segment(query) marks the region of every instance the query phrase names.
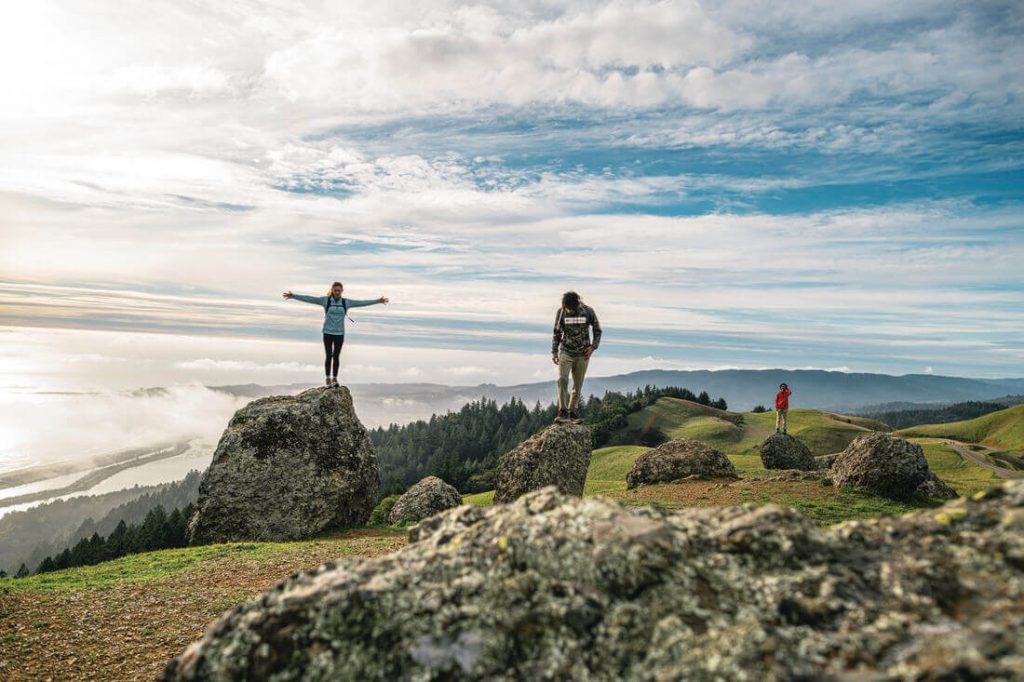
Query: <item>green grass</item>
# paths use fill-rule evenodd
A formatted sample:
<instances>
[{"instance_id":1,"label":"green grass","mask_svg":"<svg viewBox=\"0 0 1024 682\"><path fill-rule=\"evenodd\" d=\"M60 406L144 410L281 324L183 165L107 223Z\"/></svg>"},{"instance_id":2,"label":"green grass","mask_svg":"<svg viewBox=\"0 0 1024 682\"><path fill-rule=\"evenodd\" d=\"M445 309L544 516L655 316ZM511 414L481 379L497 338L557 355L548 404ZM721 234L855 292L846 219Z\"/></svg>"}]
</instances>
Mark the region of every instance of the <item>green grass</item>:
<instances>
[{"instance_id":1,"label":"green grass","mask_svg":"<svg viewBox=\"0 0 1024 682\"><path fill-rule=\"evenodd\" d=\"M619 481L624 482L628 473L638 457L650 448L639 446L614 446L594 450L587 474L587 481Z\"/></svg>"},{"instance_id":2,"label":"green grass","mask_svg":"<svg viewBox=\"0 0 1024 682\"><path fill-rule=\"evenodd\" d=\"M943 440L915 438L911 440L921 445L930 468L937 476L950 485L962 496L968 496L998 484L1003 480L991 471L962 458L947 445Z\"/></svg>"},{"instance_id":3,"label":"green grass","mask_svg":"<svg viewBox=\"0 0 1024 682\"><path fill-rule=\"evenodd\" d=\"M757 446L775 430L775 413L732 413L673 398L663 398L647 408L630 416L629 430L637 430L651 423L671 438L690 438L702 441L724 452L730 458L742 479L754 479L770 474L761 463ZM795 495L765 495L764 490L772 489L753 482L748 496L740 492L742 500L763 504L772 502L793 507L820 523L902 514L920 507L920 504L904 504L849 490L828 489L827 496L813 495L814 499L805 499ZM854 439L876 430L888 431L887 425L871 419L834 414L812 409L792 409L789 413L789 432L806 445L815 456L840 452ZM918 439L933 471L963 495L970 495L999 483L1000 479L988 470L962 459L939 439ZM640 446L614 446L595 449L588 472L584 495L621 493L626 490L625 479L637 457L648 449ZM464 497L464 502L484 506L493 505L493 491ZM1014 425L995 418L1001 434L1014 434ZM682 503L645 499L644 503L670 505Z\"/></svg>"},{"instance_id":4,"label":"green grass","mask_svg":"<svg viewBox=\"0 0 1024 682\"><path fill-rule=\"evenodd\" d=\"M732 413L673 398L661 398L654 404L630 416L629 428L636 430L650 423L671 438L686 438L699 440L731 456L757 455L757 446L775 430L775 413ZM802 441L815 456L842 451L852 440L873 430L889 430L885 424L868 419L838 415L811 409L790 409L789 414L789 433Z\"/></svg>"},{"instance_id":5,"label":"green grass","mask_svg":"<svg viewBox=\"0 0 1024 682\"><path fill-rule=\"evenodd\" d=\"M970 420L943 424L921 425L902 430L896 433L904 437L945 438L971 443L979 443L1017 455L1024 455L1024 405L1019 405L995 412Z\"/></svg>"},{"instance_id":6,"label":"green grass","mask_svg":"<svg viewBox=\"0 0 1024 682\"><path fill-rule=\"evenodd\" d=\"M271 557L276 554L289 552L302 547L309 548L317 545L338 544L338 557L360 553L354 548L349 549L337 541L315 540L276 543L261 542L229 543L153 551L130 555L98 564L33 575L19 579L8 578L0 579L0 593L6 590L35 592L52 590L97 589L108 589L115 586L150 582L177 574L203 563L227 557L258 560Z\"/></svg>"},{"instance_id":7,"label":"green grass","mask_svg":"<svg viewBox=\"0 0 1024 682\"><path fill-rule=\"evenodd\" d=\"M468 495L463 496L462 500L463 504L468 504L480 507L488 507L493 506L495 491L491 490L486 492Z\"/></svg>"},{"instance_id":8,"label":"green grass","mask_svg":"<svg viewBox=\"0 0 1024 682\"><path fill-rule=\"evenodd\" d=\"M810 500L790 495L782 495L771 502L793 508L820 525L828 525L853 520L863 520L887 516L899 516L922 508L921 504L903 503L852 490L834 489L827 500ZM941 501L928 501L924 506L939 506Z\"/></svg>"}]
</instances>

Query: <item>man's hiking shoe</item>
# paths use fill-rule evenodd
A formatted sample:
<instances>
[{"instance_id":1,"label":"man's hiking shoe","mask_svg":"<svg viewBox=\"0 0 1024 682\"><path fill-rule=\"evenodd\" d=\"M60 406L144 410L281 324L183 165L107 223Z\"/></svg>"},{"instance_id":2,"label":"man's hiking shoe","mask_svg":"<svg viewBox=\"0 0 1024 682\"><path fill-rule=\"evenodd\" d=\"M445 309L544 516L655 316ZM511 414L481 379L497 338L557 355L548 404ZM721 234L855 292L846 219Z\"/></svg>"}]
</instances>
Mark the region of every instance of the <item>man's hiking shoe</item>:
<instances>
[{"instance_id":1,"label":"man's hiking shoe","mask_svg":"<svg viewBox=\"0 0 1024 682\"><path fill-rule=\"evenodd\" d=\"M575 423L582 423L582 418L577 412L573 411L569 413L569 420Z\"/></svg>"},{"instance_id":2,"label":"man's hiking shoe","mask_svg":"<svg viewBox=\"0 0 1024 682\"><path fill-rule=\"evenodd\" d=\"M559 409L557 414L555 418L555 423L565 423L568 419L568 414L566 410Z\"/></svg>"}]
</instances>

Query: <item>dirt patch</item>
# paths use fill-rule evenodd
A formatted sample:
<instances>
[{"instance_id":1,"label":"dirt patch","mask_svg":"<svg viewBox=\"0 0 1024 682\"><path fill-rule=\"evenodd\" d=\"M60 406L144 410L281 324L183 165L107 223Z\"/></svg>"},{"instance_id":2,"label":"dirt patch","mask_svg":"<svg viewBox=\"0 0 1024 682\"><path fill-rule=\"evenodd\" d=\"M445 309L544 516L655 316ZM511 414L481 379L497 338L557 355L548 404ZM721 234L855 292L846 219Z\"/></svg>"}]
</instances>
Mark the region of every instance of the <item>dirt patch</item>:
<instances>
[{"instance_id":1,"label":"dirt patch","mask_svg":"<svg viewBox=\"0 0 1024 682\"><path fill-rule=\"evenodd\" d=\"M291 574L355 552L364 557L385 554L407 544L404 535L362 530L340 533L326 539L326 543L301 545L263 556L222 557L204 563L159 581L101 589L55 590L44 592L17 592L0 595L0 680L126 680L155 679L170 659L203 634L207 625L228 609L257 596Z\"/></svg>"}]
</instances>

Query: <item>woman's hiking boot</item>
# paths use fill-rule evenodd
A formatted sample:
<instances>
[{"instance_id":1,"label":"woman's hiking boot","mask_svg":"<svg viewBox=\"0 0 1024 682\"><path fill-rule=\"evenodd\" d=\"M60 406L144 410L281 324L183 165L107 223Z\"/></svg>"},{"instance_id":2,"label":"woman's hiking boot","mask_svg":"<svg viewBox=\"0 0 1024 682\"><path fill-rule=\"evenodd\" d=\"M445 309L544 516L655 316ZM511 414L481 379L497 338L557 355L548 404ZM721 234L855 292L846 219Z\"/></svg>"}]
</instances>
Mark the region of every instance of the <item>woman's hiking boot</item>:
<instances>
[{"instance_id":1,"label":"woman's hiking boot","mask_svg":"<svg viewBox=\"0 0 1024 682\"><path fill-rule=\"evenodd\" d=\"M569 421L576 422L582 422L582 419L579 414L575 411L571 411L569 414Z\"/></svg>"},{"instance_id":2,"label":"woman's hiking boot","mask_svg":"<svg viewBox=\"0 0 1024 682\"><path fill-rule=\"evenodd\" d=\"M563 409L559 409L555 418L555 423L565 423L568 419L568 414L567 410Z\"/></svg>"}]
</instances>

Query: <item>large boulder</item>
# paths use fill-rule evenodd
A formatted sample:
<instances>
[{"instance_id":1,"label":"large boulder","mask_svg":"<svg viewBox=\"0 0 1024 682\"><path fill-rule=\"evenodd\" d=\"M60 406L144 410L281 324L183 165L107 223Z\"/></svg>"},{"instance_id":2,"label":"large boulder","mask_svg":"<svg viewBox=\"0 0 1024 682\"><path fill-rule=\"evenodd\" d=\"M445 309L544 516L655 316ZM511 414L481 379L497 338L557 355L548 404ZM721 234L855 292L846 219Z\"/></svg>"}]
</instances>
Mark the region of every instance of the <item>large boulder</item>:
<instances>
[{"instance_id":1,"label":"large boulder","mask_svg":"<svg viewBox=\"0 0 1024 682\"><path fill-rule=\"evenodd\" d=\"M294 396L275 396L255 400L236 412L220 440L210 465L201 482L198 502L188 530L190 544L250 540L282 541L311 537L330 527L365 523L376 502L380 476L375 451L368 434L356 416L349 390L344 387L311 389Z\"/></svg>"},{"instance_id":2,"label":"large boulder","mask_svg":"<svg viewBox=\"0 0 1024 682\"><path fill-rule=\"evenodd\" d=\"M388 520L390 524L405 524L414 523L461 504L461 497L457 489L435 476L428 476L409 488L396 502L389 515Z\"/></svg>"},{"instance_id":3,"label":"large boulder","mask_svg":"<svg viewBox=\"0 0 1024 682\"><path fill-rule=\"evenodd\" d=\"M644 485L677 481L686 478L738 478L735 468L729 459L721 452L700 441L677 438L639 456L627 476L627 485L629 489Z\"/></svg>"},{"instance_id":4,"label":"large boulder","mask_svg":"<svg viewBox=\"0 0 1024 682\"><path fill-rule=\"evenodd\" d=\"M919 445L886 433L874 433L855 439L832 463L829 476L835 486L850 486L867 492L897 500L906 500L919 495L926 495L934 477Z\"/></svg>"},{"instance_id":5,"label":"large boulder","mask_svg":"<svg viewBox=\"0 0 1024 682\"><path fill-rule=\"evenodd\" d=\"M498 465L495 478L495 503L508 503L530 491L554 484L563 494L582 496L592 450L592 438L589 428L576 424L553 424L525 441L502 457Z\"/></svg>"},{"instance_id":6,"label":"large boulder","mask_svg":"<svg viewBox=\"0 0 1024 682\"><path fill-rule=\"evenodd\" d=\"M804 444L794 437L785 433L774 433L764 440L759 446L760 456L763 466L767 469L814 471L818 468L817 463L810 450Z\"/></svg>"},{"instance_id":7,"label":"large boulder","mask_svg":"<svg viewBox=\"0 0 1024 682\"><path fill-rule=\"evenodd\" d=\"M902 517L850 522L823 529L791 509L774 506L694 509L672 512L652 507L628 508L602 497L568 498L549 488L487 510L465 505L429 519L413 530L419 541L391 555L361 561L348 559L295 575L256 600L228 612L166 669L162 680L350 679L367 680L612 680L883 680L1024 679L1024 506L1024 481L1014 481L977 497Z\"/></svg>"}]
</instances>

